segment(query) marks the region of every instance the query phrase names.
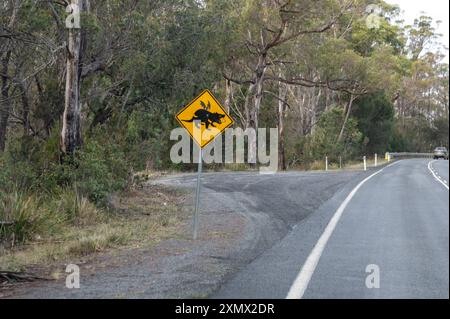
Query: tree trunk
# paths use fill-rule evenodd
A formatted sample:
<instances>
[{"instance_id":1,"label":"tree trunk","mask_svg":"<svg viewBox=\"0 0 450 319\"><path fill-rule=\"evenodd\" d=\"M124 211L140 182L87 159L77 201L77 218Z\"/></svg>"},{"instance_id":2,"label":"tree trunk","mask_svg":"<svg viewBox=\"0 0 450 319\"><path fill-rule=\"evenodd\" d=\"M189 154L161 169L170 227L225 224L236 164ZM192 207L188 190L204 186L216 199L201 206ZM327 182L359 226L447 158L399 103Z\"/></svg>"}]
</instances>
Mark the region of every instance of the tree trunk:
<instances>
[{"instance_id":1,"label":"tree trunk","mask_svg":"<svg viewBox=\"0 0 450 319\"><path fill-rule=\"evenodd\" d=\"M345 127L348 121L349 117L351 113L353 101L355 100L355 97L352 95L350 95L350 98L348 103L346 113L345 111L345 116L343 124L339 134L337 142L339 142L342 140L345 129Z\"/></svg>"},{"instance_id":2,"label":"tree trunk","mask_svg":"<svg viewBox=\"0 0 450 319\"><path fill-rule=\"evenodd\" d=\"M284 123L285 109L286 105L285 101L287 93L287 89L283 83L279 82L278 84L279 88L278 97L279 95L278 106L278 118L279 152L279 168L284 171L287 167L286 168L285 149L285 138Z\"/></svg>"},{"instance_id":3,"label":"tree trunk","mask_svg":"<svg viewBox=\"0 0 450 319\"><path fill-rule=\"evenodd\" d=\"M259 121L259 113L261 105L263 94L263 85L264 77L266 69L266 54L262 54L258 59L258 63L256 68L255 87L255 93L254 100L253 109L250 113L250 126L256 130L258 129Z\"/></svg>"},{"instance_id":4,"label":"tree trunk","mask_svg":"<svg viewBox=\"0 0 450 319\"><path fill-rule=\"evenodd\" d=\"M23 109L22 108L23 128L23 132L24 136L29 135L30 131L30 126L29 117L30 109L29 96L27 90L26 84L22 81L21 80L18 84L19 89L21 94L22 105Z\"/></svg>"},{"instance_id":5,"label":"tree trunk","mask_svg":"<svg viewBox=\"0 0 450 319\"><path fill-rule=\"evenodd\" d=\"M8 71L8 67L11 54L9 50L5 55L1 61L1 71L2 75L1 77L2 81L1 86L1 93L0 114L0 152L4 152L6 141L6 134L10 111L9 90L9 86L8 82L9 80L7 75Z\"/></svg>"},{"instance_id":6,"label":"tree trunk","mask_svg":"<svg viewBox=\"0 0 450 319\"><path fill-rule=\"evenodd\" d=\"M68 42L66 64L66 76L65 99L65 104L63 116L63 121L61 135L61 151L63 155L71 155L76 149L80 147L82 143L81 128L81 113L80 90L81 61L82 41L82 34L81 29L71 28L68 31ZM80 13L84 11L85 5L85 0L71 0L71 5L78 5Z\"/></svg>"},{"instance_id":7,"label":"tree trunk","mask_svg":"<svg viewBox=\"0 0 450 319\"><path fill-rule=\"evenodd\" d=\"M249 116L248 126L254 129L257 137L258 137L259 115L260 108L263 95L263 84L266 67L266 55L262 54L259 58L256 70L255 82L254 87L254 101L253 106L249 113L250 117ZM257 143L251 143L248 148L249 156L255 158L257 153Z\"/></svg>"},{"instance_id":8,"label":"tree trunk","mask_svg":"<svg viewBox=\"0 0 450 319\"><path fill-rule=\"evenodd\" d=\"M233 90L232 83L230 80L226 79L225 82L225 92L226 96L225 99L224 106L228 114L229 113L230 113L231 104L233 100Z\"/></svg>"},{"instance_id":9,"label":"tree trunk","mask_svg":"<svg viewBox=\"0 0 450 319\"><path fill-rule=\"evenodd\" d=\"M5 43L6 51L1 59L1 74L2 72L1 81L2 79L1 88L0 115L0 152L4 151L6 143L6 136L8 123L10 112L9 89L10 85L8 84L9 78L8 79L9 64L11 56L11 52L10 43ZM13 29L17 16L20 4L20 0L16 0L10 2L12 11L8 26L9 29Z\"/></svg>"},{"instance_id":10,"label":"tree trunk","mask_svg":"<svg viewBox=\"0 0 450 319\"><path fill-rule=\"evenodd\" d=\"M254 93L254 84L250 84L247 91L245 98L244 105L245 120L244 127L246 129L250 127L250 106L252 97Z\"/></svg>"}]
</instances>

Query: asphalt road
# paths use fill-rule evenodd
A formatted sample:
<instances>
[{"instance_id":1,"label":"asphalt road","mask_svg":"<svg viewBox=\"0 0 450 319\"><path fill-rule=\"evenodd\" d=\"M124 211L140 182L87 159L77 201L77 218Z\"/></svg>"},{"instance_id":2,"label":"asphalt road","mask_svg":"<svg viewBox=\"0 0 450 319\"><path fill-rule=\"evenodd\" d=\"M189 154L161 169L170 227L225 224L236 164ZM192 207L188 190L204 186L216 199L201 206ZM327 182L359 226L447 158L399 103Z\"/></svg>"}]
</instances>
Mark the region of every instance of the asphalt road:
<instances>
[{"instance_id":1,"label":"asphalt road","mask_svg":"<svg viewBox=\"0 0 450 319\"><path fill-rule=\"evenodd\" d=\"M449 200L448 183L449 166L447 161L433 161L422 159L412 159L397 162L365 180L360 184L350 182L313 213L303 220L282 240L246 266L220 288L212 297L217 298L286 298L289 293L289 298L449 298Z\"/></svg>"},{"instance_id":2,"label":"asphalt road","mask_svg":"<svg viewBox=\"0 0 450 319\"><path fill-rule=\"evenodd\" d=\"M436 161L431 161L431 168L434 169L438 177L440 177L443 181L444 183L448 185L449 179L449 163L448 161L440 160L434 160Z\"/></svg>"}]
</instances>

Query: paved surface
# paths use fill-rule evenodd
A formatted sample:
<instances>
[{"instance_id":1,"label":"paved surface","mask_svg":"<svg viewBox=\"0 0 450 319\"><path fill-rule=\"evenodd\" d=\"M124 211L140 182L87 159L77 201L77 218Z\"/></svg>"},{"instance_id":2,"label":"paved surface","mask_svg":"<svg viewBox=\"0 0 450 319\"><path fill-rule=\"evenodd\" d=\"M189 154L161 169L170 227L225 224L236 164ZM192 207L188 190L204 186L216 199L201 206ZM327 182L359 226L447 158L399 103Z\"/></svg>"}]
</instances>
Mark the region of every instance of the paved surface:
<instances>
[{"instance_id":1,"label":"paved surface","mask_svg":"<svg viewBox=\"0 0 450 319\"><path fill-rule=\"evenodd\" d=\"M434 160L436 161L431 161L431 166L444 183L448 185L449 179L449 161L439 160Z\"/></svg>"},{"instance_id":2,"label":"paved surface","mask_svg":"<svg viewBox=\"0 0 450 319\"><path fill-rule=\"evenodd\" d=\"M96 265L81 264L81 289L65 289L64 280L24 287L14 293L12 297L31 298L192 298L207 297L244 267L287 235L297 223L311 215L338 191L349 183L353 184L363 178L370 172L356 171L335 172L292 172L269 175L235 172L205 173L202 178L201 206L199 240L195 242L191 241L190 208L185 231L177 238L162 242L152 249L142 249L120 252L116 255L100 257ZM160 179L157 183L189 188L194 195L196 174L183 174ZM194 203L192 198L186 205Z\"/></svg>"},{"instance_id":3,"label":"paved surface","mask_svg":"<svg viewBox=\"0 0 450 319\"><path fill-rule=\"evenodd\" d=\"M309 269L312 275L303 297L308 298L449 298L449 190L436 180L428 169L429 160L419 159L399 161L366 181L350 200L322 252L316 267ZM312 214L304 219L284 239L248 265L214 294L214 298L285 298L321 235L338 208L355 186L355 183L349 183ZM375 265L379 268L380 287L370 289L366 287L367 265ZM432 166L442 179L448 181L449 161L433 161Z\"/></svg>"}]
</instances>

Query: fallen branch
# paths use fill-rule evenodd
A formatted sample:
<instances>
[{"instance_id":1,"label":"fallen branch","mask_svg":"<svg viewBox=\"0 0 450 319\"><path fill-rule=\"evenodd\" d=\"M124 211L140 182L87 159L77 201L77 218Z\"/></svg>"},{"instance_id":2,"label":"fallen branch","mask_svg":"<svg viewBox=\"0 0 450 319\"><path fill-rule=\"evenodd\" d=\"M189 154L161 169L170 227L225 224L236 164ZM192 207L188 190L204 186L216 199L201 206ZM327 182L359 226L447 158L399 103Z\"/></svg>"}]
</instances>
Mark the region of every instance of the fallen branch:
<instances>
[{"instance_id":1,"label":"fallen branch","mask_svg":"<svg viewBox=\"0 0 450 319\"><path fill-rule=\"evenodd\" d=\"M10 283L15 282L30 282L38 280L49 280L46 278L40 277L33 274L29 274L21 272L0 271L0 282L6 282Z\"/></svg>"}]
</instances>

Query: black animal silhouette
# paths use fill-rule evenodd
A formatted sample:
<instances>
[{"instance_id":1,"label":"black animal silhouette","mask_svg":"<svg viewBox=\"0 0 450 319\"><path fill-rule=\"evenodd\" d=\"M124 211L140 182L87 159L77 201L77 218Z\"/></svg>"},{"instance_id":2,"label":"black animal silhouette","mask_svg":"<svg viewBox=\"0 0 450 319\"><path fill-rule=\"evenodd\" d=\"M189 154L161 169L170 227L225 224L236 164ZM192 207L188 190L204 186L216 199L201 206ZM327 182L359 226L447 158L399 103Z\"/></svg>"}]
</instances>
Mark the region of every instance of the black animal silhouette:
<instances>
[{"instance_id":1,"label":"black animal silhouette","mask_svg":"<svg viewBox=\"0 0 450 319\"><path fill-rule=\"evenodd\" d=\"M208 111L211 107L209 100L207 107L204 102L200 100L200 104L202 108L202 109L197 110L191 120L182 120L185 122L189 122L200 121L201 125L205 125L206 129L209 129L209 126L216 127L215 124L222 124L221 119L225 117L225 115L220 113L215 112L213 113Z\"/></svg>"}]
</instances>

